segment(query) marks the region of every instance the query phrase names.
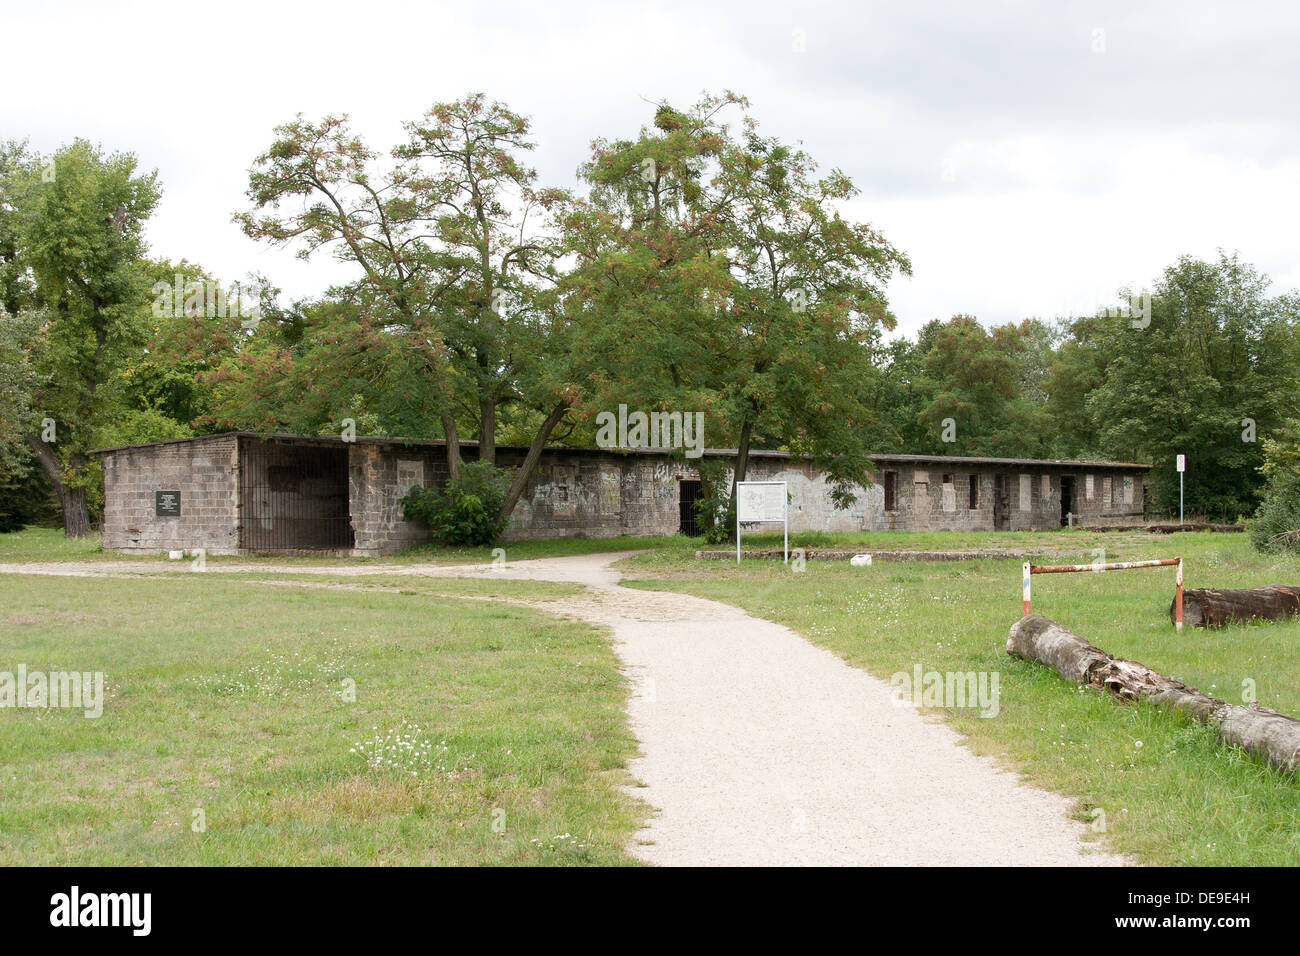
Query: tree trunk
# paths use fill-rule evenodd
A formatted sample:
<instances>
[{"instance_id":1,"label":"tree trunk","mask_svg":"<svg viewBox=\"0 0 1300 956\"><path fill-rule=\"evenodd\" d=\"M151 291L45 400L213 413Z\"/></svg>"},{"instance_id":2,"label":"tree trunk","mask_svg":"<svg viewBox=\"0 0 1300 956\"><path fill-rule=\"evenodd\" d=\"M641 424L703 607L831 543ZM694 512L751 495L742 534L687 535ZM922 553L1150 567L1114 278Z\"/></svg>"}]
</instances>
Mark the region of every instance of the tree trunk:
<instances>
[{"instance_id":1,"label":"tree trunk","mask_svg":"<svg viewBox=\"0 0 1300 956\"><path fill-rule=\"evenodd\" d=\"M503 520L508 520L537 464L551 434L567 412L569 407L567 402L561 401L552 410L535 435L523 462L516 470L514 477L502 505L500 514Z\"/></svg>"},{"instance_id":2,"label":"tree trunk","mask_svg":"<svg viewBox=\"0 0 1300 956\"><path fill-rule=\"evenodd\" d=\"M489 397L485 397L480 400L480 423L479 460L495 464L495 401Z\"/></svg>"},{"instance_id":3,"label":"tree trunk","mask_svg":"<svg viewBox=\"0 0 1300 956\"><path fill-rule=\"evenodd\" d=\"M51 447L35 435L28 435L26 441L49 479L59 499L64 521L65 536L71 538L85 538L93 534L89 518L86 491L83 487L70 488L63 482L63 469L57 455ZM86 456L75 452L70 463L74 467L84 467L87 463Z\"/></svg>"},{"instance_id":4,"label":"tree trunk","mask_svg":"<svg viewBox=\"0 0 1300 956\"><path fill-rule=\"evenodd\" d=\"M1232 623L1243 623L1257 619L1278 620L1300 614L1300 586L1276 585L1253 589L1189 589L1184 592L1184 620L1187 625L1216 628ZM1171 620L1175 612L1171 602Z\"/></svg>"},{"instance_id":5,"label":"tree trunk","mask_svg":"<svg viewBox=\"0 0 1300 956\"><path fill-rule=\"evenodd\" d=\"M737 454L731 490L731 501L736 502L737 487L738 483L744 480L747 473L748 462L752 433L752 423L747 420L742 425L740 432L737 449Z\"/></svg>"},{"instance_id":6,"label":"tree trunk","mask_svg":"<svg viewBox=\"0 0 1300 956\"><path fill-rule=\"evenodd\" d=\"M1221 741L1238 746L1281 769L1293 772L1300 763L1300 720L1257 705L1235 706L1160 674L1139 663L1113 657L1044 616L1033 614L1023 618L1011 627L1007 645L1007 654L1049 665L1069 680L1104 691L1128 702L1144 701L1181 710L1203 723L1216 727Z\"/></svg>"},{"instance_id":7,"label":"tree trunk","mask_svg":"<svg viewBox=\"0 0 1300 956\"><path fill-rule=\"evenodd\" d=\"M441 417L447 444L446 451L449 477L449 481L453 482L458 478L459 466L461 460L458 433L454 417L449 413L443 412Z\"/></svg>"}]
</instances>

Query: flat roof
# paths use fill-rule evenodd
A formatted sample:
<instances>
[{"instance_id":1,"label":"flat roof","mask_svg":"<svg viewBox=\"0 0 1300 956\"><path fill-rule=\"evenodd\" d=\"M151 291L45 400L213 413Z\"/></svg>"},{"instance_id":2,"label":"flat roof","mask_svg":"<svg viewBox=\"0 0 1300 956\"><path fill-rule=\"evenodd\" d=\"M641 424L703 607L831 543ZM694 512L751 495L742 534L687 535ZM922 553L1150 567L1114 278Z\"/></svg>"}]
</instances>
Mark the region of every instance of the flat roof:
<instances>
[{"instance_id":1,"label":"flat roof","mask_svg":"<svg viewBox=\"0 0 1300 956\"><path fill-rule=\"evenodd\" d=\"M92 450L91 454L100 455L129 450L195 442L231 437L308 443L394 445L424 447L445 447L446 441L442 439L416 439L396 437L360 436L347 440L337 435L312 436L281 433L262 433L242 431L230 431L213 434ZM1140 463L1090 460L1029 459L905 454L884 453L869 456L875 463L1021 466L1026 467L1083 468L1149 471L1152 466ZM552 445L545 450L573 453L668 454L677 450L672 448L609 449ZM807 455L794 455L786 450L750 450L750 456L757 458L811 458ZM735 457L737 449L703 449L703 455L713 457ZM526 453L528 449L522 446L498 445L496 450ZM479 443L474 440L461 440L461 446L476 448Z\"/></svg>"}]
</instances>

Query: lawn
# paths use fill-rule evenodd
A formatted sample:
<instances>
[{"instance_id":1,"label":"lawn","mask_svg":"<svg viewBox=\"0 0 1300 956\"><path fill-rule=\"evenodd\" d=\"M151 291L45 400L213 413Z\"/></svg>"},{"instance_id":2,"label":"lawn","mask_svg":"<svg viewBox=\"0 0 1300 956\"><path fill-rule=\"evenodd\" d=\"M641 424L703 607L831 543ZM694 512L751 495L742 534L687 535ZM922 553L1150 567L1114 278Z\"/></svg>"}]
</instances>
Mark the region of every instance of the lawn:
<instances>
[{"instance_id":1,"label":"lawn","mask_svg":"<svg viewBox=\"0 0 1300 956\"><path fill-rule=\"evenodd\" d=\"M590 626L483 599L493 594L542 601L572 589L538 582L405 581L399 591L374 590L395 582L366 580L363 589L269 585L257 577L191 574L140 580L5 575L0 596L0 671L104 671L107 686L102 717L66 710L0 708L0 865L263 864L628 864L626 849L644 809L622 789L635 745L624 715L626 689L606 639Z\"/></svg>"},{"instance_id":2,"label":"lawn","mask_svg":"<svg viewBox=\"0 0 1300 956\"><path fill-rule=\"evenodd\" d=\"M1212 731L1154 707L1125 705L1072 685L1043 665L1012 659L1004 652L1008 628L1020 617L1020 561L986 560L952 563L877 563L867 568L809 560L801 572L767 560L698 562L682 552L658 552L621 561L626 585L686 592L734 604L785 625L883 679L913 670L999 673L1000 707L996 718L981 718L974 709L939 709L977 751L998 756L1038 784L1077 798L1076 816L1093 824L1109 845L1144 863L1178 865L1300 864L1300 782L1217 742ZM1167 617L1174 576L1171 568L1035 577L1034 608L1114 654L1135 659L1237 704L1252 684L1259 703L1300 715L1300 621L1176 634ZM1243 534L1188 533L1162 535L1075 532L1020 536L1067 561L1092 562L1103 547L1108 562L1183 555L1189 586L1245 587L1274 583L1300 583L1300 561L1258 555ZM932 534L926 547L964 548L980 536ZM781 545L779 536L755 536L754 547Z\"/></svg>"}]
</instances>

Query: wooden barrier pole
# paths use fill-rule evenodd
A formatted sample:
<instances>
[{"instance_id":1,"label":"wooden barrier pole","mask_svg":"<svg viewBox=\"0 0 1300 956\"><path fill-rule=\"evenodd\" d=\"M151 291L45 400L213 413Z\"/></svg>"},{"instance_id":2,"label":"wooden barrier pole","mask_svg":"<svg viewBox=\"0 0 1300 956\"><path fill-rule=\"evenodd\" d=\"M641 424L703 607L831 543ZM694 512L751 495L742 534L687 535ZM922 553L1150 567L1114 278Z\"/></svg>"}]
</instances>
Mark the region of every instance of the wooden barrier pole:
<instances>
[{"instance_id":1,"label":"wooden barrier pole","mask_svg":"<svg viewBox=\"0 0 1300 956\"><path fill-rule=\"evenodd\" d=\"M1031 612L1031 563L1027 561L1022 564L1023 576L1022 592L1023 600L1023 615L1028 616Z\"/></svg>"},{"instance_id":2,"label":"wooden barrier pole","mask_svg":"<svg viewBox=\"0 0 1300 956\"><path fill-rule=\"evenodd\" d=\"M1176 580L1176 631L1181 633L1183 626L1183 561L1179 556L1177 565Z\"/></svg>"}]
</instances>

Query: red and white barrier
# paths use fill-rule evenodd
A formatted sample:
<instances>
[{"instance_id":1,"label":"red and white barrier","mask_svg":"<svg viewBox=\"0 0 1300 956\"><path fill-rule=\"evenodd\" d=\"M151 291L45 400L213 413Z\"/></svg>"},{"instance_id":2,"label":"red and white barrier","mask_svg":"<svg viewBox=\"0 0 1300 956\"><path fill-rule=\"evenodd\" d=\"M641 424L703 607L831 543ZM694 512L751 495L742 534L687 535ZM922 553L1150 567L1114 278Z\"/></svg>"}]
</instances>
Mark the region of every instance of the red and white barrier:
<instances>
[{"instance_id":1,"label":"red and white barrier","mask_svg":"<svg viewBox=\"0 0 1300 956\"><path fill-rule=\"evenodd\" d=\"M1176 579L1175 616L1176 630L1181 632L1183 624L1183 558L1177 558L1128 562L1106 563L1097 563L1078 565L1034 565L1029 562L1023 563L1023 610L1025 617L1031 613L1031 578L1033 574L1084 572L1100 572L1110 570L1123 570L1165 566L1177 566Z\"/></svg>"}]
</instances>

